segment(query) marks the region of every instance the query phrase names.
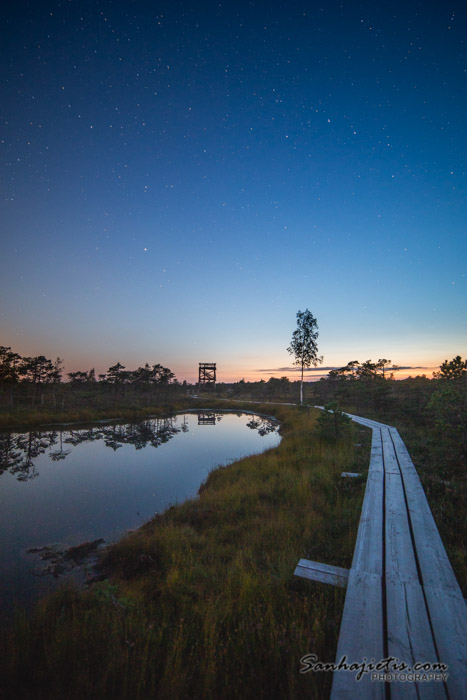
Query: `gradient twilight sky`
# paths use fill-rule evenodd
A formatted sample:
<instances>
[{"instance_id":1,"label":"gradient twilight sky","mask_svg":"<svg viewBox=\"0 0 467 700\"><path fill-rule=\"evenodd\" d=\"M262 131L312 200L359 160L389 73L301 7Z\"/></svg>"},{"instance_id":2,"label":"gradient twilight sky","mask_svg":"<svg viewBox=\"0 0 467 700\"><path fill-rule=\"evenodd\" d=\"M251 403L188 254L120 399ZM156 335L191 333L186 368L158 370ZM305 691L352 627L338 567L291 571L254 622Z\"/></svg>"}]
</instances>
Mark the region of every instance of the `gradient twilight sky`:
<instances>
[{"instance_id":1,"label":"gradient twilight sky","mask_svg":"<svg viewBox=\"0 0 467 700\"><path fill-rule=\"evenodd\" d=\"M65 358L65 372L95 368L99 373L119 361L131 370L146 362L166 364L182 380L194 381L199 361L217 361L219 381L290 375L291 359L286 350L296 325L296 311L309 308L318 320L323 367L339 367L351 360L389 358L412 374L431 373L444 359L467 354L466 233L466 3L456 2L249 1L18 0L4 7L1 34L1 256L0 343L22 354Z\"/></svg>"}]
</instances>

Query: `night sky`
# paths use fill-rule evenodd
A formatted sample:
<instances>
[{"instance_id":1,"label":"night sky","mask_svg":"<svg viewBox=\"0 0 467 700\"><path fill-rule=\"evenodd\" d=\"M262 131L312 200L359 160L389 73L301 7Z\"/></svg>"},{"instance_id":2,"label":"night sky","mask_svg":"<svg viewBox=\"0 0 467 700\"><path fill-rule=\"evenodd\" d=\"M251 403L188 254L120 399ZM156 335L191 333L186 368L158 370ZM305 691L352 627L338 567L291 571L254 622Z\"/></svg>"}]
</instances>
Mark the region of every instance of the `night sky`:
<instances>
[{"instance_id":1,"label":"night sky","mask_svg":"<svg viewBox=\"0 0 467 700\"><path fill-rule=\"evenodd\" d=\"M293 375L287 351L299 309L309 308L318 320L324 367L341 366L352 360L388 358L412 374L428 373L445 359L467 354L466 309L466 6L465 2L313 2L177 2L20 0L4 6L1 23L1 256L0 343L22 354L65 358L65 371L95 369L100 372L119 361L131 370L146 362L168 365L180 380L194 381L199 361L217 362L220 381Z\"/></svg>"}]
</instances>

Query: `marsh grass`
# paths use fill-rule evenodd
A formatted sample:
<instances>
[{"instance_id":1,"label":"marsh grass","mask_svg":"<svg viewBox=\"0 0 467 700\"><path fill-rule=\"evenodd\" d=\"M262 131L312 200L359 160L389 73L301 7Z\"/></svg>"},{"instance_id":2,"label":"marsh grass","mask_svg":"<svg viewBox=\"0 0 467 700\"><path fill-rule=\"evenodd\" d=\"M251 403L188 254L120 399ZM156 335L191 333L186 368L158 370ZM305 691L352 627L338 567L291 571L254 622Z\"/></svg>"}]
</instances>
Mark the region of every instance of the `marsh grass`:
<instances>
[{"instance_id":1,"label":"marsh grass","mask_svg":"<svg viewBox=\"0 0 467 700\"><path fill-rule=\"evenodd\" d=\"M331 674L300 674L300 657L312 651L322 660L334 660L345 591L292 576L300 556L349 568L351 562L365 481L341 479L340 472L368 470L369 430L354 428L347 440L333 445L319 440L315 430L316 413L291 407L256 406L258 412L273 414L282 421L282 442L277 448L212 471L200 490L199 497L169 509L107 549L100 565L110 577L84 591L66 587L40 602L30 617L19 612L13 626L4 632L0 652L4 661L3 684L13 698L56 699L108 698L163 699L194 698L324 698L329 694Z\"/></svg>"},{"instance_id":2,"label":"marsh grass","mask_svg":"<svg viewBox=\"0 0 467 700\"><path fill-rule=\"evenodd\" d=\"M144 407L116 403L112 408L101 409L94 407L75 408L64 411L24 408L20 408L14 411L0 413L0 429L6 431L12 428L23 428L56 424L81 423L87 423L99 420L133 420L143 419L148 416L166 415L173 410L187 405L187 401L182 401L175 403L159 403Z\"/></svg>"},{"instance_id":3,"label":"marsh grass","mask_svg":"<svg viewBox=\"0 0 467 700\"><path fill-rule=\"evenodd\" d=\"M143 406L133 400L131 395L124 400L112 398L101 404L94 400L90 400L84 405L76 405L66 410L25 406L20 406L12 410L0 410L0 431L25 429L37 426L64 425L72 423L88 423L107 420L132 421L142 420L148 417L160 417L169 415L180 410L201 407L207 402L202 399L195 399L184 396L176 396L168 400L161 398ZM210 406L217 408L231 407L238 408L238 404L218 400L220 401L209 401Z\"/></svg>"}]
</instances>

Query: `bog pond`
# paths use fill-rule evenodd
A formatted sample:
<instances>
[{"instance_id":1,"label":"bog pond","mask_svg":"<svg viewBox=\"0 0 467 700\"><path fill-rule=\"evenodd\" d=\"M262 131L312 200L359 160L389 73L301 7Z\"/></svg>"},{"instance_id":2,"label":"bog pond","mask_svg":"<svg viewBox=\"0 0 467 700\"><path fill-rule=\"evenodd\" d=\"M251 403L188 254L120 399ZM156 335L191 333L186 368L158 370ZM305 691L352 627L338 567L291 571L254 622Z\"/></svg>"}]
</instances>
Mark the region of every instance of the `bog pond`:
<instances>
[{"instance_id":1,"label":"bog pond","mask_svg":"<svg viewBox=\"0 0 467 700\"><path fill-rule=\"evenodd\" d=\"M198 411L162 418L155 418L133 423L102 423L84 426L74 425L40 429L28 433L0 432L0 614L8 615L15 603L27 605L39 595L52 590L65 575L84 576L83 568L77 573L69 563L58 565L54 555L87 542L103 539L107 543L117 540L125 531L136 528L169 506L195 496L211 470L241 458L276 446L279 442L278 423L254 414Z\"/></svg>"}]
</instances>

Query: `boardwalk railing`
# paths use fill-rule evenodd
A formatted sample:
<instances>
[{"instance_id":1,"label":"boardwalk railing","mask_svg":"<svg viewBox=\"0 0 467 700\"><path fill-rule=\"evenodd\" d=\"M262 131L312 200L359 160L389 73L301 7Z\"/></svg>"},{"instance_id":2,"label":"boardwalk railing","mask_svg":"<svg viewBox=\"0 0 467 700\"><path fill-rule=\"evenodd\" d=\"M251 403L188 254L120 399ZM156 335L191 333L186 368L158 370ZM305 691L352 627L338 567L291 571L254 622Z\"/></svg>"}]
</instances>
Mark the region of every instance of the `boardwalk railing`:
<instances>
[{"instance_id":1,"label":"boardwalk railing","mask_svg":"<svg viewBox=\"0 0 467 700\"><path fill-rule=\"evenodd\" d=\"M434 521L420 481L408 452L397 430L390 426L348 414L353 421L368 427L373 431L370 465L351 569L347 570L301 559L295 571L296 575L347 587L336 656L336 665L345 655L347 664L378 661L391 657L409 667L395 680L384 672L366 673L357 682L356 671L334 671L331 700L377 698L383 700L396 700L400 698L458 700L467 699L467 617L465 603ZM430 664L447 665L444 680L434 680Z\"/></svg>"}]
</instances>

